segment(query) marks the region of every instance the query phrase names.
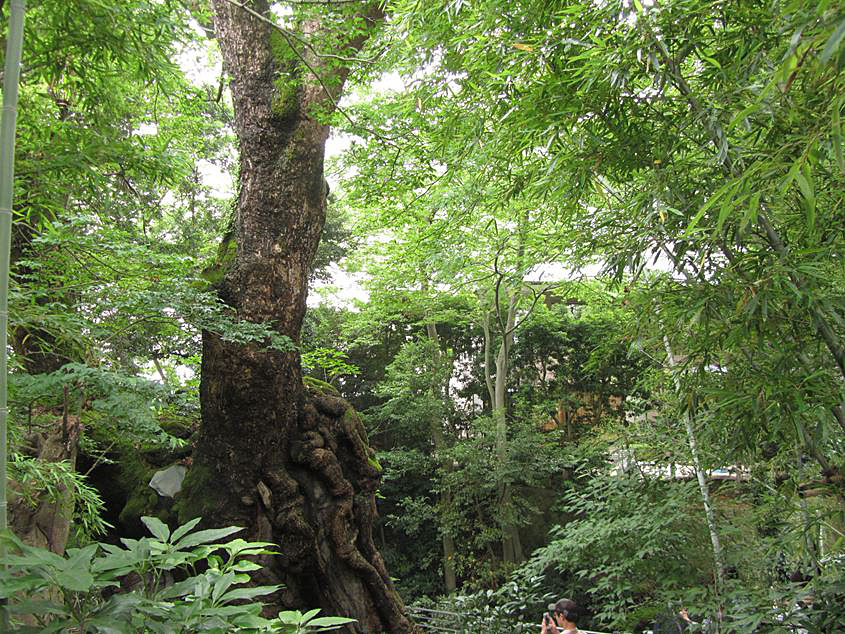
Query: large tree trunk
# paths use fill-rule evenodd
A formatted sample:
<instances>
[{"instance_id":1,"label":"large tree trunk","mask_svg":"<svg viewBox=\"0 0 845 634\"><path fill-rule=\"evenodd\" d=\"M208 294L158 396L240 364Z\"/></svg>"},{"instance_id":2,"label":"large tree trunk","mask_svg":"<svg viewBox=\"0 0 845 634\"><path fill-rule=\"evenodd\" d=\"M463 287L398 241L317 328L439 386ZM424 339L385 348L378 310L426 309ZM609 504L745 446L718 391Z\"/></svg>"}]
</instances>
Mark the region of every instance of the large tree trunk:
<instances>
[{"instance_id":1,"label":"large tree trunk","mask_svg":"<svg viewBox=\"0 0 845 634\"><path fill-rule=\"evenodd\" d=\"M202 514L208 523L246 525L250 537L279 543L282 555L266 562L260 581L285 584L279 601L288 608L322 607L325 614L348 616L359 620L350 630L361 632L408 632L412 629L371 536L380 473L361 422L346 402L329 394L305 393L298 351L276 351L260 343L245 345L226 342L213 333L204 333L201 392L202 426L192 469L183 491L182 516ZM323 82L317 82L298 56L308 56L310 68L321 70L320 61L307 49L294 53L288 39L257 16L269 15L266 0L246 2L255 14L224 0L214 0L215 28L231 83L240 156L239 197L235 220L236 259L226 273L219 295L239 319L270 324L280 333L297 343L305 310L309 267L317 247L325 216L324 145L330 130L315 119L317 109L330 109L338 97L347 71L324 68ZM361 34L380 16L372 6L350 30ZM301 24L299 37L314 37L321 26L313 18ZM352 55L364 42L365 33L349 41L341 54Z\"/></svg>"}]
</instances>

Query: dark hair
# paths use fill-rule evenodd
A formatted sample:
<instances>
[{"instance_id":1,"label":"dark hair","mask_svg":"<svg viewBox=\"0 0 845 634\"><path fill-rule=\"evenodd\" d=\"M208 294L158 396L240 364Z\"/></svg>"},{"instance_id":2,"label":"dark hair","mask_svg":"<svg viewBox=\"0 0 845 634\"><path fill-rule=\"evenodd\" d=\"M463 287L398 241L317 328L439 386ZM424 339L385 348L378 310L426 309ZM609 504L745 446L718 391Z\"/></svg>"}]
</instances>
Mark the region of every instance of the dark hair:
<instances>
[{"instance_id":1,"label":"dark hair","mask_svg":"<svg viewBox=\"0 0 845 634\"><path fill-rule=\"evenodd\" d=\"M553 604L549 604L548 609L551 612L555 612L560 613L568 622L577 623L578 619L578 605L572 600L564 597Z\"/></svg>"}]
</instances>

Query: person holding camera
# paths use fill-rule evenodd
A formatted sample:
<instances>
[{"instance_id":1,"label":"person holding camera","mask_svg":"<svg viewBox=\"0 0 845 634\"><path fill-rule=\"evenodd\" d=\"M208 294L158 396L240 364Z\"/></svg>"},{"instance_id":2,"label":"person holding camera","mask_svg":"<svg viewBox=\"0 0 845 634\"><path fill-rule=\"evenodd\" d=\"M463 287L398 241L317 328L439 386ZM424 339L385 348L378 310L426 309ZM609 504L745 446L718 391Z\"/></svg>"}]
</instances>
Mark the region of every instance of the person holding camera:
<instances>
[{"instance_id":1,"label":"person holding camera","mask_svg":"<svg viewBox=\"0 0 845 634\"><path fill-rule=\"evenodd\" d=\"M576 603L570 599L559 599L556 603L548 605L548 612L544 614L543 619L541 634L556 634L560 633L577 634L578 607Z\"/></svg>"}]
</instances>

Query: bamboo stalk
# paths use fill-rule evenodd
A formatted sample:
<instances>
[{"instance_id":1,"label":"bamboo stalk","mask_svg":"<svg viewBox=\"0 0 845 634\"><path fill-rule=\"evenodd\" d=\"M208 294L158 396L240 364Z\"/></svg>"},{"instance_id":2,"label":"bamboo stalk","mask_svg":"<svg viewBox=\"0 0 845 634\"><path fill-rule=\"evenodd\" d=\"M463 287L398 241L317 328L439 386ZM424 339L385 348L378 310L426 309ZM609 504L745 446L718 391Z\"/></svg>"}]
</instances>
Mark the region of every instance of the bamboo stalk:
<instances>
[{"instance_id":1,"label":"bamboo stalk","mask_svg":"<svg viewBox=\"0 0 845 634\"><path fill-rule=\"evenodd\" d=\"M25 10L25 0L12 0L11 4L4 71L2 120L0 120L0 359L0 438L0 533L8 529L7 508L7 437L8 413L7 398L8 288L11 241L12 203L14 184L14 159L18 93ZM8 615L4 604L0 608L0 626L4 632L8 629ZM5 546L0 541L0 557L5 556Z\"/></svg>"},{"instance_id":2,"label":"bamboo stalk","mask_svg":"<svg viewBox=\"0 0 845 634\"><path fill-rule=\"evenodd\" d=\"M720 615L718 621L721 621L723 598L725 583L725 567L722 547L715 517L715 512L711 499L708 485L703 468L692 419L689 410L684 415L684 422L691 454L704 509L711 541L715 571L715 580L716 592L720 606ZM663 341L667 356L667 366L673 374L677 393L681 394L681 385L678 373L678 363L667 336L663 335ZM721 627L719 622L716 627Z\"/></svg>"}]
</instances>

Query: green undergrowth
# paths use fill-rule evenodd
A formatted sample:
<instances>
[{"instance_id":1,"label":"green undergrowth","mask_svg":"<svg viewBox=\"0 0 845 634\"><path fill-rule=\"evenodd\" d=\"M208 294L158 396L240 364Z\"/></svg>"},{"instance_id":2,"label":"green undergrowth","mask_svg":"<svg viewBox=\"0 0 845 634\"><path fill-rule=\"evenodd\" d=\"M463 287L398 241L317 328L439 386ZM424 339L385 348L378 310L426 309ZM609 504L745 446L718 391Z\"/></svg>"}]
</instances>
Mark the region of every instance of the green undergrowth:
<instances>
[{"instance_id":1,"label":"green undergrowth","mask_svg":"<svg viewBox=\"0 0 845 634\"><path fill-rule=\"evenodd\" d=\"M272 619L261 615L266 606L259 599L279 591L276 585L250 586L250 573L262 568L247 557L277 555L269 542L248 542L242 539L220 541L242 530L239 526L194 531L201 519L197 518L172 531L155 517L143 517L143 522L152 536L139 539L121 539L121 545L94 543L84 547L69 549L65 557L26 545L10 533L0 535L7 553L0 560L0 599L6 600L10 627L4 631L31 633L77 632L83 634L179 634L239 632L296 634L334 629L354 620L340 617L317 617L319 609L307 612L281 611ZM130 576L138 581L131 591L121 592L121 581Z\"/></svg>"}]
</instances>

